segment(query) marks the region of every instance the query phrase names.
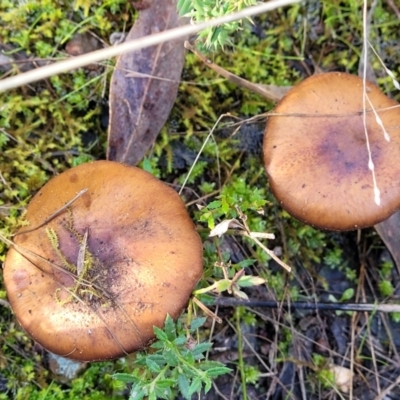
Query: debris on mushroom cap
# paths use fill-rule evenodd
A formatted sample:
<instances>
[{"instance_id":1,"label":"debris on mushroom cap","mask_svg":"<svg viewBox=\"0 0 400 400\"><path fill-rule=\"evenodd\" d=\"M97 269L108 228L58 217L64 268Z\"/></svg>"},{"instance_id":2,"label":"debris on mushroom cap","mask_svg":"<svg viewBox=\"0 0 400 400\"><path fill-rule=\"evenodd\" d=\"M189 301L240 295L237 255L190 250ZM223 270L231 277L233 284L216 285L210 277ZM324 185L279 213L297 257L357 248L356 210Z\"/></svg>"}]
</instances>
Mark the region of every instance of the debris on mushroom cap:
<instances>
[{"instance_id":1,"label":"debris on mushroom cap","mask_svg":"<svg viewBox=\"0 0 400 400\"><path fill-rule=\"evenodd\" d=\"M202 243L180 197L176 192L149 174L137 168L109 161L98 161L73 168L52 179L37 193L28 206L26 216L29 226L23 228L15 235L14 246L8 252L4 269L4 279L9 300L18 319L25 330L44 347L52 352L75 360L90 361L116 358L145 347L154 337L153 326L163 327L167 313L175 319L179 316L202 273ZM84 189L88 190L81 195L75 196Z\"/></svg>"},{"instance_id":2,"label":"debris on mushroom cap","mask_svg":"<svg viewBox=\"0 0 400 400\"><path fill-rule=\"evenodd\" d=\"M397 102L384 95L376 85L367 81L366 90L370 103L366 100L366 123L377 185L380 191L381 204L377 205L374 200L374 189L372 173L368 166L369 161L363 119L363 81L359 77L344 73L334 72L312 76L290 90L275 108L274 115L269 118L264 137L264 160L272 191L283 207L292 215L308 224L324 229L337 230L348 230L371 226L386 219L400 207L400 110ZM371 108L372 104L390 137L390 142L385 139L384 132Z\"/></svg>"}]
</instances>

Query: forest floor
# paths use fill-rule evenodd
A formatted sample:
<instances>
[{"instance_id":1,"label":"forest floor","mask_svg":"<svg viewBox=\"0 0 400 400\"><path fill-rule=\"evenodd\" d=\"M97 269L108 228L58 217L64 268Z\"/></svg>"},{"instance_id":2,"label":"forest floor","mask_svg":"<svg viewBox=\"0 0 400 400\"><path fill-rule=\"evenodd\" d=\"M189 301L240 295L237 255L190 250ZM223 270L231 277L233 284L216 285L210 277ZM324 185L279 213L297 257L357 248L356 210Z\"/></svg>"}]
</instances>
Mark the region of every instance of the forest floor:
<instances>
[{"instance_id":1,"label":"forest floor","mask_svg":"<svg viewBox=\"0 0 400 400\"><path fill-rule=\"evenodd\" d=\"M232 275L244 267L247 275L261 277L267 283L243 289L251 300L277 302L276 306L257 304L215 305L217 295L198 296L223 322L218 324L211 316L199 330L198 340L214 343L207 357L231 368L231 372L215 379L209 392L198 396L204 399L357 399L361 400L400 399L400 312L323 310L318 304L366 303L372 305L400 303L400 270L374 228L342 233L319 230L297 221L281 208L270 192L262 158L262 141L268 114L275 104L219 76L194 54L188 50L176 101L168 120L154 144L139 165L179 191L190 168L194 167L181 194L204 242L204 274L199 289L223 279L223 267ZM108 120L108 90L114 62L110 60L0 94L0 231L5 238L14 230L28 201L49 178L75 165L106 157ZM233 37L234 46L206 56L214 63L251 82L282 87L292 86L317 72L340 71L359 75L363 30L363 1L313 0L256 17ZM71 379L61 373L51 355L24 333L7 304L6 290L0 285L0 326L0 399L129 399L129 388L111 377L116 372L130 373L135 366L135 355L118 360L83 365ZM6 4L0 6L1 18L7 26L0 35L0 47L19 62L21 71L70 54L71 29L84 31L97 40L88 45L91 50L108 45L111 33L129 31L137 13L129 1L90 2L90 10L49 0L21 6L18 13ZM370 16L370 42L387 68L400 78L399 8L390 0L375 1ZM293 270L289 273L252 240L239 236L209 237L210 229L223 220L240 217L238 210L246 216L250 231L274 233L275 239L262 242ZM379 60L372 54L370 58L370 70L384 93L400 102L400 94ZM3 78L20 71L0 65ZM0 260L4 261L8 247L0 244ZM315 304L314 309L301 309L298 303Z\"/></svg>"}]
</instances>

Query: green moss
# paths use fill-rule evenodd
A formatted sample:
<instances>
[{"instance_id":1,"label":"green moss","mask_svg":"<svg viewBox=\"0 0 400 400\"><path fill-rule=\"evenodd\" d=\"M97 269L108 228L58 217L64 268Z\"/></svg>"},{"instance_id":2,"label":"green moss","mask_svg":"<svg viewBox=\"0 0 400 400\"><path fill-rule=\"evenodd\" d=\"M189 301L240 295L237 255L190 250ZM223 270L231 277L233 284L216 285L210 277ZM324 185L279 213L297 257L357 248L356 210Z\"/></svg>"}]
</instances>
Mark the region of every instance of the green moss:
<instances>
[{"instance_id":1,"label":"green moss","mask_svg":"<svg viewBox=\"0 0 400 400\"><path fill-rule=\"evenodd\" d=\"M232 124L271 110L272 103L219 77L193 54L188 53L177 100L169 121L149 153L141 164L143 168L177 187L184 181L196 155L218 118L227 112L232 115L223 119L206 145L188 181L184 197L188 201L198 201L204 209L188 208L204 239L205 278L198 284L203 287L223 277L221 268L215 262L230 263L234 255L250 261L245 273L258 274L269 281L255 294L295 300L309 295L293 275L283 273L263 250L248 239L208 238L209 229L224 219L238 218L236 205L247 215L247 223L252 231L274 233L277 239L263 242L267 247L280 249L284 260L298 271L305 270L311 276L306 284L308 290L311 283L319 284L315 266L323 264L345 270L347 278L353 281L357 280L357 272L346 265L341 245L328 233L306 226L283 211L270 192L262 163L260 144L254 145L254 137L247 132L240 138ZM0 95L0 233L7 237L21 223L20 215L29 200L50 177L72 166L105 156L106 133L100 122L104 102L103 93L107 91L113 61L108 61L94 70L78 69ZM226 47L225 52L207 54L215 63L252 82L282 86L292 85L313 72L316 67L326 70L340 70L356 73L361 52L362 14L361 0L349 3L324 0L275 11L256 18L254 29L249 24L232 38L235 47ZM14 46L4 54L51 60L65 58L65 45L75 33L91 32L107 44L111 33L124 30L132 24L134 12L128 1L116 0L81 0L76 2L50 0L22 2L16 8L14 2L5 0L0 3L0 19L5 26L0 31L0 42ZM117 369L121 372L131 372L126 364L104 363L91 365L81 377L65 386L49 375L31 340L18 327L10 310L0 308L1 375L7 380L7 393L0 393L0 398L41 399L122 398L121 392L108 377ZM393 11L379 1L371 21L371 41L387 66L396 76L400 75L400 55L398 51L398 35L399 21L392 18ZM277 332L280 361L289 355L295 321L284 321L288 326ZM400 98L378 60L372 56L372 63L380 84L395 97ZM378 287L384 296L393 293L389 266L383 266ZM189 154L184 167L177 167L174 141L182 144ZM324 358L313 358L314 363L321 371L319 382L332 382ZM240 321L259 327L263 321L247 310L240 314ZM255 383L258 377L257 369L245 371ZM17 74L24 64L15 64L7 74ZM0 242L0 260L4 261L7 248ZM232 274L245 265L239 262L231 267ZM2 289L0 299L6 298Z\"/></svg>"},{"instance_id":2,"label":"green moss","mask_svg":"<svg viewBox=\"0 0 400 400\"><path fill-rule=\"evenodd\" d=\"M0 233L6 238L20 225L20 217L28 201L50 177L70 167L104 155L105 130L99 125L102 111L104 84L108 81L111 71L99 65L98 70L79 69L27 86L0 94ZM107 41L112 32L124 30L126 22L132 20L135 11L125 2L119 0L90 2L89 6L67 1L44 0L38 1L22 2L15 8L15 2L3 1L0 5L0 19L3 23L0 33L0 42L11 46L5 56L22 58L24 62L12 64L7 76L17 74L32 60L47 62L65 57L65 44L74 34L89 31ZM31 399L76 399L113 398L111 380L104 377L106 369L92 366L68 389L55 381L44 367L40 355L34 350L33 343L16 324L10 311L2 306L0 313L1 378L5 379L7 388L0 398ZM0 260L4 262L6 247L0 241ZM95 137L89 144L86 137Z\"/></svg>"}]
</instances>

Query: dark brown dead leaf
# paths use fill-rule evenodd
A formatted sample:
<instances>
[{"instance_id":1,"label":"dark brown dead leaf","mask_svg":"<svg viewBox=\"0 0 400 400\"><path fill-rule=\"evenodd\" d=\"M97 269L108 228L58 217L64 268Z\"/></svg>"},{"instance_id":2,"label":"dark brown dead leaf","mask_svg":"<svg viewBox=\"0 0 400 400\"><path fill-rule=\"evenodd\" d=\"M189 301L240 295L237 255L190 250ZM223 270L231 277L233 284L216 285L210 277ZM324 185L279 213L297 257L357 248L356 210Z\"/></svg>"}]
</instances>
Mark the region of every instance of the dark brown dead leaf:
<instances>
[{"instance_id":1,"label":"dark brown dead leaf","mask_svg":"<svg viewBox=\"0 0 400 400\"><path fill-rule=\"evenodd\" d=\"M76 33L67 43L65 47L65 51L71 56L77 56L101 49L103 46L99 39L90 32L85 32L83 33ZM98 64L94 63L84 67L88 70L95 71L102 68Z\"/></svg>"},{"instance_id":2,"label":"dark brown dead leaf","mask_svg":"<svg viewBox=\"0 0 400 400\"><path fill-rule=\"evenodd\" d=\"M378 224L377 223L374 227L385 244L391 254L400 274L400 250L399 246L400 230L400 211L398 211L392 215L392 216Z\"/></svg>"},{"instance_id":3,"label":"dark brown dead leaf","mask_svg":"<svg viewBox=\"0 0 400 400\"><path fill-rule=\"evenodd\" d=\"M107 155L108 159L135 165L140 161L153 143L168 117L176 98L180 77L184 62L184 40L177 40L128 53L122 54L119 58L112 78L110 92L110 118ZM179 26L179 18L177 14L175 0L165 0L163 1L154 1L141 11L137 20L128 35L126 40L132 40Z\"/></svg>"},{"instance_id":4,"label":"dark brown dead leaf","mask_svg":"<svg viewBox=\"0 0 400 400\"><path fill-rule=\"evenodd\" d=\"M65 49L68 54L72 56L76 56L98 50L103 47L100 40L89 32L82 33L78 33L73 36L66 44Z\"/></svg>"}]
</instances>

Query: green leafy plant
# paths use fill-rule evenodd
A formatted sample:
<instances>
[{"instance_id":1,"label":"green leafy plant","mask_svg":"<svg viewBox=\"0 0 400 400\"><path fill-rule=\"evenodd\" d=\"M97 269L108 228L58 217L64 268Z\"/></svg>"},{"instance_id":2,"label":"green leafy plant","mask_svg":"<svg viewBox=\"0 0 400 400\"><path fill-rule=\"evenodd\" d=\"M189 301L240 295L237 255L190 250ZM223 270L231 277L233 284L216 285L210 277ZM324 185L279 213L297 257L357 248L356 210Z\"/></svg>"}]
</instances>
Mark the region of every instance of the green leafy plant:
<instances>
[{"instance_id":1,"label":"green leafy plant","mask_svg":"<svg viewBox=\"0 0 400 400\"><path fill-rule=\"evenodd\" d=\"M194 393L199 393L203 388L206 393L211 387L212 379L220 375L228 373L232 371L219 362L205 360L205 354L211 347L212 343L197 343L192 336L196 330L204 324L206 318L198 318L191 321L190 326L184 326L179 320L176 325L171 317L166 317L164 329L153 327L157 339L150 347L149 352L142 352L137 354L135 363L136 367L132 373L115 373L112 378L131 384L130 400L140 400L146 397L150 400L160 399L172 399L174 392L178 389L185 399L190 399Z\"/></svg>"},{"instance_id":2,"label":"green leafy plant","mask_svg":"<svg viewBox=\"0 0 400 400\"><path fill-rule=\"evenodd\" d=\"M226 291L230 294L232 294L236 297L246 300L248 300L248 297L245 292L242 291L241 288L250 287L260 285L266 282L263 278L255 276L245 275L245 269L240 269L237 273L232 274L232 269L230 269L230 263L226 264L222 263L217 265L222 268L223 274L223 278L215 281L213 284L207 287L194 291L194 295L198 295L210 292L222 293L222 292Z\"/></svg>"},{"instance_id":3,"label":"green leafy plant","mask_svg":"<svg viewBox=\"0 0 400 400\"><path fill-rule=\"evenodd\" d=\"M228 0L224 1L208 0L178 0L178 9L181 15L188 17L197 22L201 22L221 16L233 13L249 6L256 5L258 1L254 0ZM243 22L241 21L237 21L215 27L211 27L200 32L199 37L199 41L206 49L214 51L221 49L228 45L232 45L232 34L242 28Z\"/></svg>"},{"instance_id":4,"label":"green leafy plant","mask_svg":"<svg viewBox=\"0 0 400 400\"><path fill-rule=\"evenodd\" d=\"M213 139L205 146L199 163L195 166L184 195L186 201L204 206L200 211L188 205L204 239L205 272L198 289L214 286L217 293L245 291L251 296L268 294L271 298L296 300L320 295L314 266L324 263L332 268L343 269L349 281L357 282L358 271L347 266L345 253L329 232L322 232L293 219L275 203L271 195L259 156L251 157L237 147L237 135L222 136L217 129ZM0 199L1 233L7 237L18 224L19 217L30 196L42 186L49 177L73 165L104 157L105 131L99 125L111 62L96 71L79 69L1 95L2 111L0 118L0 155L2 194ZM0 394L0 399L121 399L127 396L121 388L128 381L131 397L176 398L180 391L186 398L210 387L210 380L227 371L221 364L208 361L204 354L212 350L210 343L196 343L193 339L197 320L186 326L180 320L176 326L171 321L158 331L152 348L137 355L132 370L130 357L104 364L92 364L82 375L65 385L48 371L30 339L17 326L9 309L2 308L0 313L1 383L7 387ZM199 35L199 44L213 53L212 61L236 74L257 83L281 86L292 85L318 67L324 70L340 69L356 73L361 50L358 41L362 32L362 2L305 2L301 5L259 16L250 35L250 21L244 21L208 30ZM267 111L271 107L259 95L242 89L219 77L193 54L188 53L178 99L170 120L151 152L141 164L144 169L174 185L184 182L186 171L173 168L172 140L178 140L192 152L197 153L207 132L220 115L228 112L242 121ZM21 2L17 8L14 1L4 0L0 6L0 18L6 23L0 34L1 43L12 43L13 48L6 57L21 52L31 58L49 60L65 57L64 46L75 33L91 32L107 44L110 33L124 31L131 26L134 14L132 3L121 0L81 0L69 3L50 0ZM278 350L268 350L278 373L284 361L292 360L291 348L297 336L298 320L295 314L290 321L283 318L272 322L280 327L277 331L257 312L247 307L240 307L235 310L219 308L218 314L235 322L238 335L243 324L251 325L255 332L269 340L272 331ZM271 263L269 255L247 237L208 237L209 231L226 219L239 219L237 207L246 214L248 227L255 232L271 232L276 236L270 247L280 249L283 257L302 276L304 267L311 274L302 285ZM378 2L371 25L371 40L395 75L399 74L398 30L399 24L387 2ZM180 12L199 22L252 5L256 1L179 0ZM326 357L315 354L309 367L305 379L306 392L322 398L334 387L334 374ZM236 393L245 399L245 384L258 384L259 397L270 382L263 366L246 365L246 354L241 354L242 363L230 364L242 377L235 386ZM391 266L383 266L373 283L382 295L393 294ZM244 267L250 279L262 277L268 284L243 289L244 275L237 275ZM389 78L379 74L380 64L371 59L379 83L388 88ZM203 293L195 296L211 308L215 294ZM351 289L337 295L337 302L351 300L355 295ZM16 63L7 74L16 74L24 63ZM241 247L236 255L240 261L234 261L233 241ZM233 43L236 52L217 52L222 47L228 50ZM5 248L0 242L0 260L4 260ZM215 335L226 329L215 324ZM228 267L227 279L220 265ZM199 325L199 337L207 330ZM7 299L3 290L0 299ZM94 134L95 142L87 139ZM253 138L245 136L249 144Z\"/></svg>"},{"instance_id":5,"label":"green leafy plant","mask_svg":"<svg viewBox=\"0 0 400 400\"><path fill-rule=\"evenodd\" d=\"M319 354L314 353L312 356L314 367L317 373L317 376L324 387L333 387L335 384L335 377L334 373L330 367L329 369L329 363L327 359L321 355Z\"/></svg>"},{"instance_id":6,"label":"green leafy plant","mask_svg":"<svg viewBox=\"0 0 400 400\"><path fill-rule=\"evenodd\" d=\"M224 186L218 199L211 202L201 210L201 214L198 219L201 221L207 222L209 228L211 229L215 227L215 223L218 218L224 217L229 219L238 217L238 212L237 207L239 206L241 211L245 213L249 210L259 210L267 203L264 189L255 188L250 185L243 179L239 178Z\"/></svg>"},{"instance_id":7,"label":"green leafy plant","mask_svg":"<svg viewBox=\"0 0 400 400\"><path fill-rule=\"evenodd\" d=\"M390 296L393 294L395 289L390 279L393 267L393 263L390 261L386 261L381 264L380 267L379 276L380 274L380 280L378 284L379 290L382 296L386 296L384 297Z\"/></svg>"}]
</instances>

